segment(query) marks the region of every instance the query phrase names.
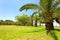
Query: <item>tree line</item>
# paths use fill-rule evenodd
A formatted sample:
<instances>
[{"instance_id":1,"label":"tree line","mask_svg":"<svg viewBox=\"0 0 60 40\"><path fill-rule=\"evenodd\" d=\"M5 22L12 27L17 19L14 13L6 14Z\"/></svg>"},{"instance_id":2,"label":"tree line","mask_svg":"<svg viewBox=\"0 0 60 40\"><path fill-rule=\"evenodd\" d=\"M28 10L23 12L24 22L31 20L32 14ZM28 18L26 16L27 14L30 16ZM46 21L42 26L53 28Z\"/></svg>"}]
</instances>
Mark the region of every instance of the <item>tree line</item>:
<instances>
[{"instance_id":1,"label":"tree line","mask_svg":"<svg viewBox=\"0 0 60 40\"><path fill-rule=\"evenodd\" d=\"M16 21L10 20L0 20L0 25L13 25L26 26L38 26L38 23L40 27L42 25L40 24L45 22L42 21L44 21L42 17L41 16L39 20L39 16L35 14L36 15L31 14L33 15L29 16L26 14L22 14L24 15L16 15L15 18Z\"/></svg>"}]
</instances>

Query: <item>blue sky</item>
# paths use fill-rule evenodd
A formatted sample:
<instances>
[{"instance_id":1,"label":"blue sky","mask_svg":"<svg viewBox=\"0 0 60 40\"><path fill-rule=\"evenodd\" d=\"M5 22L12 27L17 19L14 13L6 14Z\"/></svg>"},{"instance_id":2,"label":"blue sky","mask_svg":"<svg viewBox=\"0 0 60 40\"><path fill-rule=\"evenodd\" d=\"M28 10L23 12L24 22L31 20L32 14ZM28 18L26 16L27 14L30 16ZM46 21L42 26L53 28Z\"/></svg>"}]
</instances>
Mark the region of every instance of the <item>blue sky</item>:
<instances>
[{"instance_id":1,"label":"blue sky","mask_svg":"<svg viewBox=\"0 0 60 40\"><path fill-rule=\"evenodd\" d=\"M25 14L31 15L33 11L32 10L28 10L27 13L25 10L21 12L20 13L19 8L25 4L30 3L38 4L39 0L35 1L37 0L0 0L0 19L6 20L7 19L14 20L16 15L20 15Z\"/></svg>"}]
</instances>

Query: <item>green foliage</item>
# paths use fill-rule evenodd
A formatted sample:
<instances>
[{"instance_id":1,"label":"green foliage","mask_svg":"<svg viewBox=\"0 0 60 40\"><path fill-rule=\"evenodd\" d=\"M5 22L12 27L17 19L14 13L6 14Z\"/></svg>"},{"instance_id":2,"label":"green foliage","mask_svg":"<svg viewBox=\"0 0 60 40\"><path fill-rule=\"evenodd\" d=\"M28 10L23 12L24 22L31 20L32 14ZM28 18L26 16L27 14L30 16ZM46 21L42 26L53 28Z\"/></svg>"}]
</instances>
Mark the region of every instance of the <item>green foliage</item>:
<instances>
[{"instance_id":1,"label":"green foliage","mask_svg":"<svg viewBox=\"0 0 60 40\"><path fill-rule=\"evenodd\" d=\"M28 25L26 24L30 21L30 17L28 15L24 14L20 16L18 15L15 17L17 21L21 23L21 25Z\"/></svg>"},{"instance_id":2,"label":"green foliage","mask_svg":"<svg viewBox=\"0 0 60 40\"><path fill-rule=\"evenodd\" d=\"M37 20L39 19L38 14L35 14L38 12L34 12L32 15L33 20L34 19L38 19Z\"/></svg>"},{"instance_id":3,"label":"green foliage","mask_svg":"<svg viewBox=\"0 0 60 40\"><path fill-rule=\"evenodd\" d=\"M59 18L60 17L60 13L54 13L53 18Z\"/></svg>"},{"instance_id":4,"label":"green foliage","mask_svg":"<svg viewBox=\"0 0 60 40\"><path fill-rule=\"evenodd\" d=\"M4 21L2 20L0 20L0 25L3 25L4 23Z\"/></svg>"},{"instance_id":5,"label":"green foliage","mask_svg":"<svg viewBox=\"0 0 60 40\"><path fill-rule=\"evenodd\" d=\"M56 0L55 3L53 3L51 10L52 12L56 12L57 10L58 7L59 9L58 5L59 7L60 1L58 0Z\"/></svg>"},{"instance_id":6,"label":"green foliage","mask_svg":"<svg viewBox=\"0 0 60 40\"><path fill-rule=\"evenodd\" d=\"M40 7L38 5L34 4L27 4L23 6L19 9L21 11L25 9L27 10L30 9L38 9Z\"/></svg>"},{"instance_id":7,"label":"green foliage","mask_svg":"<svg viewBox=\"0 0 60 40\"><path fill-rule=\"evenodd\" d=\"M60 7L58 7L55 12L57 13L55 14L60 14Z\"/></svg>"},{"instance_id":8,"label":"green foliage","mask_svg":"<svg viewBox=\"0 0 60 40\"><path fill-rule=\"evenodd\" d=\"M14 25L14 21L10 20L7 20L3 21L5 20L0 20L0 25Z\"/></svg>"},{"instance_id":9,"label":"green foliage","mask_svg":"<svg viewBox=\"0 0 60 40\"><path fill-rule=\"evenodd\" d=\"M5 25L14 25L14 22L11 20L6 20L4 21Z\"/></svg>"},{"instance_id":10,"label":"green foliage","mask_svg":"<svg viewBox=\"0 0 60 40\"><path fill-rule=\"evenodd\" d=\"M40 5L44 8L42 9L46 10L48 5L48 0L40 0Z\"/></svg>"}]
</instances>

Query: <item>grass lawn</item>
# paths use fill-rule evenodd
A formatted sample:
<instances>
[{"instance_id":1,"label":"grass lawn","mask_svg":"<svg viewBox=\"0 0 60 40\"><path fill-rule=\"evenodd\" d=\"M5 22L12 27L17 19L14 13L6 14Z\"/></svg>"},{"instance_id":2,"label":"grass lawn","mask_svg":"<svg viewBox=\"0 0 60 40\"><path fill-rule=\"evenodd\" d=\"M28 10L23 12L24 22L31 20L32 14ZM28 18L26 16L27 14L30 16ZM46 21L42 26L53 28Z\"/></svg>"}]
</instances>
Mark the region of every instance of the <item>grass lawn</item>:
<instances>
[{"instance_id":1,"label":"grass lawn","mask_svg":"<svg viewBox=\"0 0 60 40\"><path fill-rule=\"evenodd\" d=\"M26 26L8 26L4 25L6 26L0 26L0 40L60 40L60 30L56 30L52 31L47 34L45 29L46 28L42 26L38 27ZM60 29L60 27L55 27L56 29Z\"/></svg>"}]
</instances>

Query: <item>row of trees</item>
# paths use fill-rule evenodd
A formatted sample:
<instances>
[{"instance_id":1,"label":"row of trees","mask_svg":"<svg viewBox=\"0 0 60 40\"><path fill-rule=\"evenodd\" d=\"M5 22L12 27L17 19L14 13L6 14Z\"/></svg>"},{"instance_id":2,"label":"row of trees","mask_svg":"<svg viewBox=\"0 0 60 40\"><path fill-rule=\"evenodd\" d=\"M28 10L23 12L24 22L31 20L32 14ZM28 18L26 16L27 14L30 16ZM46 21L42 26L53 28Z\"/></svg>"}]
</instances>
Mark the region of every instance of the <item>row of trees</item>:
<instances>
[{"instance_id":1,"label":"row of trees","mask_svg":"<svg viewBox=\"0 0 60 40\"><path fill-rule=\"evenodd\" d=\"M27 26L36 26L37 28L37 24L40 24L41 27L41 23L45 23L42 21L44 21L42 15L39 20L39 16L35 14L37 13L34 13L30 16L29 16L26 14L20 15L22 16L19 15L15 16L15 20L17 21L7 20L3 21L5 20L0 20L0 25L14 25Z\"/></svg>"},{"instance_id":2,"label":"row of trees","mask_svg":"<svg viewBox=\"0 0 60 40\"><path fill-rule=\"evenodd\" d=\"M30 16L29 16L25 14L24 14L20 16L21 15L18 15L15 17L17 21L18 22L22 23L20 24L24 26L27 25L33 26L37 27L39 25L37 25L38 23L41 27L41 23L45 23L44 22L42 15L39 20L39 16L34 13ZM40 22L40 23L39 24L39 22Z\"/></svg>"},{"instance_id":3,"label":"row of trees","mask_svg":"<svg viewBox=\"0 0 60 40\"><path fill-rule=\"evenodd\" d=\"M15 22L11 20L5 20L5 21L4 20L0 20L0 25L20 25L20 26L23 26L24 25L25 26L25 25L28 25L28 23L25 23L25 21L23 22L23 20L21 20L21 22L20 21L16 21ZM24 24L25 23L25 24Z\"/></svg>"},{"instance_id":4,"label":"row of trees","mask_svg":"<svg viewBox=\"0 0 60 40\"><path fill-rule=\"evenodd\" d=\"M14 23L15 22L11 20L7 20L3 21L5 20L0 20L0 25L13 25Z\"/></svg>"}]
</instances>

